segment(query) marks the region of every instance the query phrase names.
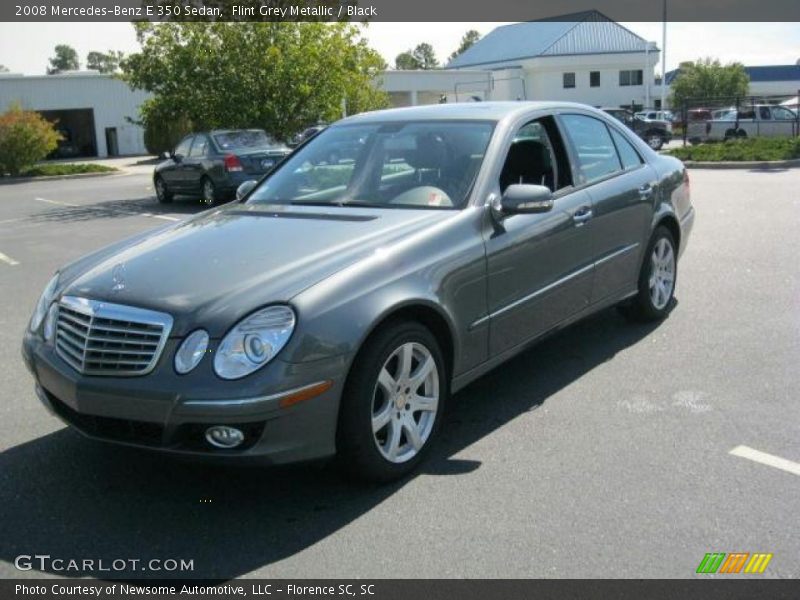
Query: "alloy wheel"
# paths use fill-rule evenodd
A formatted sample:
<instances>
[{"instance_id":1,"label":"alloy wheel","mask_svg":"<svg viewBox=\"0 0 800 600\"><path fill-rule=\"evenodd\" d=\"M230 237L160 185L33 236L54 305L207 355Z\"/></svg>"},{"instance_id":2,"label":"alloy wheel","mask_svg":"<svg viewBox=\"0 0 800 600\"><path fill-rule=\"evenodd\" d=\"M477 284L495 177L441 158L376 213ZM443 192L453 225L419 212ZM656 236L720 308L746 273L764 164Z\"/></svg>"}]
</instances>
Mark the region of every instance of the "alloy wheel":
<instances>
[{"instance_id":1,"label":"alloy wheel","mask_svg":"<svg viewBox=\"0 0 800 600\"><path fill-rule=\"evenodd\" d=\"M660 137L655 135L650 135L647 140L648 145L654 150L658 150L662 147L663 143Z\"/></svg>"},{"instance_id":2,"label":"alloy wheel","mask_svg":"<svg viewBox=\"0 0 800 600\"><path fill-rule=\"evenodd\" d=\"M374 441L383 458L393 463L402 463L411 459L419 453L427 441L433 429L439 405L439 371L435 360L429 349L417 342L407 342L395 349L388 358L381 369L373 392L372 413L372 428Z\"/></svg>"},{"instance_id":3,"label":"alloy wheel","mask_svg":"<svg viewBox=\"0 0 800 600\"><path fill-rule=\"evenodd\" d=\"M155 186L156 191L156 195L159 200L163 200L166 196L166 191L164 181L160 179L156 179Z\"/></svg>"},{"instance_id":4,"label":"alloy wheel","mask_svg":"<svg viewBox=\"0 0 800 600\"><path fill-rule=\"evenodd\" d=\"M206 179L203 185L203 199L204 203L211 205L215 203L215 190L212 182L208 179Z\"/></svg>"},{"instance_id":5,"label":"alloy wheel","mask_svg":"<svg viewBox=\"0 0 800 600\"><path fill-rule=\"evenodd\" d=\"M651 257L651 269L649 283L650 299L655 309L660 310L666 307L672 296L675 279L675 254L671 243L666 237L662 237L655 244Z\"/></svg>"}]
</instances>

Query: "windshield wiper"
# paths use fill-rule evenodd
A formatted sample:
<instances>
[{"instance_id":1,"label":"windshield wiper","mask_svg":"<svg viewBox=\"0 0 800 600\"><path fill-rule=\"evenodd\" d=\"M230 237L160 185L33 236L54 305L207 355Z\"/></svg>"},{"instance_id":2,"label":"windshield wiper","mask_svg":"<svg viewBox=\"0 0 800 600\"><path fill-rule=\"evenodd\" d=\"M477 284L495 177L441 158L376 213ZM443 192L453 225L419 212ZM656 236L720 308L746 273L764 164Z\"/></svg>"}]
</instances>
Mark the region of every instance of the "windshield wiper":
<instances>
[{"instance_id":1,"label":"windshield wiper","mask_svg":"<svg viewBox=\"0 0 800 600\"><path fill-rule=\"evenodd\" d=\"M300 200L290 202L291 205L322 206L332 206L345 207L349 206L358 207L385 207L384 204L373 203L353 200L349 201L306 201Z\"/></svg>"}]
</instances>

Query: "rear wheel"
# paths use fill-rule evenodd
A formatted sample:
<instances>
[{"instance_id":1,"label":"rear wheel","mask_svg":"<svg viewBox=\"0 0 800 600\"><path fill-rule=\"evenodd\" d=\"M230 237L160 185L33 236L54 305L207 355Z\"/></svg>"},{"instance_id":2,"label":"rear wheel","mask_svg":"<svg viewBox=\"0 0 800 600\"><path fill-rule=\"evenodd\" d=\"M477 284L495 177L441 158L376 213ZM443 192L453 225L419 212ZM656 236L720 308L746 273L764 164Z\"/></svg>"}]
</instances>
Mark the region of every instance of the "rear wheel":
<instances>
[{"instance_id":1,"label":"rear wheel","mask_svg":"<svg viewBox=\"0 0 800 600\"><path fill-rule=\"evenodd\" d=\"M343 469L361 479L383 482L400 478L414 469L424 457L439 430L448 392L448 382L443 357L437 342L428 329L416 322L402 321L383 327L367 341L355 360L342 399L337 437L338 462Z\"/></svg>"},{"instance_id":2,"label":"rear wheel","mask_svg":"<svg viewBox=\"0 0 800 600\"><path fill-rule=\"evenodd\" d=\"M202 181L201 187L202 193L202 200L204 204L210 205L214 205L218 200L218 194L216 187L211 179L205 176Z\"/></svg>"},{"instance_id":3,"label":"rear wheel","mask_svg":"<svg viewBox=\"0 0 800 600\"><path fill-rule=\"evenodd\" d=\"M650 241L640 273L638 284L638 293L629 304L623 305L622 310L625 315L637 320L648 321L663 319L668 313L673 299L677 274L677 249L673 235L666 227L660 226L655 231Z\"/></svg>"},{"instance_id":4,"label":"rear wheel","mask_svg":"<svg viewBox=\"0 0 800 600\"><path fill-rule=\"evenodd\" d=\"M171 203L173 199L173 195L168 189L162 177L155 177L154 186L158 202L164 204Z\"/></svg>"}]
</instances>

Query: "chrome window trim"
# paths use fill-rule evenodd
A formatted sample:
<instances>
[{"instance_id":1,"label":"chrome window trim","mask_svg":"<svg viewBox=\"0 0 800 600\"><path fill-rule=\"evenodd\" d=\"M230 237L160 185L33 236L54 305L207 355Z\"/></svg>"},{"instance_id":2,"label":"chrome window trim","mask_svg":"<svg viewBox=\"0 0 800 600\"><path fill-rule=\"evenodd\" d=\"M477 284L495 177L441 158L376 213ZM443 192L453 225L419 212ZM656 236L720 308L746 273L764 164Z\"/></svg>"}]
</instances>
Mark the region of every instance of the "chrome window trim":
<instances>
[{"instance_id":1,"label":"chrome window trim","mask_svg":"<svg viewBox=\"0 0 800 600\"><path fill-rule=\"evenodd\" d=\"M83 359L80 368L75 363L75 357L64 357L65 351L58 345L58 335L59 327L57 318L56 333L54 339L54 345L58 356L79 373L86 375L101 376L142 376L152 372L161 356L168 340L174 322L172 316L166 313L135 307L74 296L63 296L58 302L59 308L64 307L72 311L77 312L89 317L89 328L91 332L91 323L95 318L129 322L138 324L160 326L161 330L160 337L150 361L144 369L138 370L122 370L88 369L83 367L87 350L85 345L83 351ZM88 334L86 341L88 343Z\"/></svg>"}]
</instances>

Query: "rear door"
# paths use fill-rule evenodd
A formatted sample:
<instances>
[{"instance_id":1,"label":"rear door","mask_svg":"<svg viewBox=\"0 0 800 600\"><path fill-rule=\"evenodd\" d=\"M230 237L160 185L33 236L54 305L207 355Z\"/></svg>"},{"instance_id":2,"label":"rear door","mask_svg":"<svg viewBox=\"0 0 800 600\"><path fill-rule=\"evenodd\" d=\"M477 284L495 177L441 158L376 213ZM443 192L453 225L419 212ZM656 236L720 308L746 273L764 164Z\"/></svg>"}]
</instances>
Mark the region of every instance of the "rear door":
<instances>
[{"instance_id":1,"label":"rear door","mask_svg":"<svg viewBox=\"0 0 800 600\"><path fill-rule=\"evenodd\" d=\"M554 207L547 213L510 215L499 222L494 221L485 238L488 267L488 301L490 333L490 353L495 356L538 336L579 312L587 306L590 298L592 277L592 206L588 192L574 188L569 160L555 120L550 116L528 122L517 129L510 143L498 181L501 194L510 184L521 183L545 185L554 190Z\"/></svg>"},{"instance_id":2,"label":"rear door","mask_svg":"<svg viewBox=\"0 0 800 600\"><path fill-rule=\"evenodd\" d=\"M199 191L201 186L201 181L207 170L210 148L209 137L205 134L197 134L194 138L188 157L183 161L184 169L184 181L187 189L194 191Z\"/></svg>"},{"instance_id":3,"label":"rear door","mask_svg":"<svg viewBox=\"0 0 800 600\"><path fill-rule=\"evenodd\" d=\"M593 253L595 259L594 280L591 296L592 303L635 289L639 268L640 257L647 240L653 208L656 180L655 172L644 160L629 139L630 133L601 119L583 114L562 114L559 118L570 144L578 172L577 177L590 196L594 210Z\"/></svg>"}]
</instances>

